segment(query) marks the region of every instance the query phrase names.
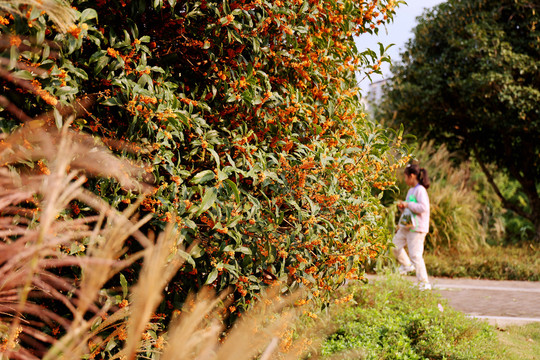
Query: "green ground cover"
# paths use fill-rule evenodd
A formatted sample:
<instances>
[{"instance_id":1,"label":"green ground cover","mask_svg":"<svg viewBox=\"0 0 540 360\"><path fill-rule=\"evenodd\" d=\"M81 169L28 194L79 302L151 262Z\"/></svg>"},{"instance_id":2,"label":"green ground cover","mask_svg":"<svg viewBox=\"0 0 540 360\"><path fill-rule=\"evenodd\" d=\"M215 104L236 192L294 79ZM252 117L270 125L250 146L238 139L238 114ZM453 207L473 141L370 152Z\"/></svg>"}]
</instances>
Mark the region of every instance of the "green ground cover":
<instances>
[{"instance_id":1,"label":"green ground cover","mask_svg":"<svg viewBox=\"0 0 540 360\"><path fill-rule=\"evenodd\" d=\"M533 323L523 326L511 326L498 332L498 338L500 343L508 349L506 359L513 360L530 360L539 359L540 349L540 323Z\"/></svg>"},{"instance_id":2,"label":"green ground cover","mask_svg":"<svg viewBox=\"0 0 540 360\"><path fill-rule=\"evenodd\" d=\"M385 278L365 285L358 283L349 286L344 290L355 295L351 304L338 310L334 318L338 326L323 344L321 352L324 358L355 359L534 359L538 351L540 335L540 326L536 324L520 327L511 327L503 331L490 326L485 322L469 318L463 314L450 308L444 300L435 292L427 291L421 292L409 283L394 275L389 275Z\"/></svg>"}]
</instances>

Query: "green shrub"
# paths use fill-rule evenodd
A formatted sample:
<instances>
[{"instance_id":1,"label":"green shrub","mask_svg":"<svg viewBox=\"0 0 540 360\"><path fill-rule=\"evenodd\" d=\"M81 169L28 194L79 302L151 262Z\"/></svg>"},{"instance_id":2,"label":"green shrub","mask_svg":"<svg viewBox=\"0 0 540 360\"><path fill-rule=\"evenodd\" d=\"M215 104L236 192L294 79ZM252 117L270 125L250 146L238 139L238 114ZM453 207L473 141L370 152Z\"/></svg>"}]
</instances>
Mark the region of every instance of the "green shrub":
<instances>
[{"instance_id":1,"label":"green shrub","mask_svg":"<svg viewBox=\"0 0 540 360\"><path fill-rule=\"evenodd\" d=\"M62 125L62 112L79 102L94 100L94 107L86 107L72 127L99 136L109 146L147 164L147 177L154 177L154 194L142 203L142 212L154 215L150 226L154 232L173 221L188 244L197 245L167 290L167 299L160 311L167 313L180 306L188 291L209 283L218 290L236 287L237 309L246 308L262 287L279 279L291 287L306 286L323 297L347 276L354 277L361 273L364 261L379 254L389 236L382 226L381 207L377 192L392 185L394 160L389 150L395 146L384 129L366 119L356 88L355 70L368 74L378 70L386 55L357 49L352 35L377 32L376 28L392 18L396 1L342 2L270 1L96 1L74 0L76 24L61 33L38 8L22 5L12 19L5 18L0 26L3 34L14 35L1 50L5 62L16 66L17 83L4 80L7 101L31 116L46 113L39 118L45 123ZM136 195L119 187L112 179L96 179L84 185L121 210L136 199ZM7 111L0 112L3 131L10 131L23 121ZM137 278L136 271L127 274L128 282ZM82 206L80 216L89 215Z\"/></svg>"},{"instance_id":2,"label":"green shrub","mask_svg":"<svg viewBox=\"0 0 540 360\"><path fill-rule=\"evenodd\" d=\"M359 284L351 285L345 290L354 294L354 305L349 306L335 317L340 328L330 336L323 346L322 353L327 356L346 350L356 348L363 354L366 359L497 359L502 350L496 346L496 338L493 329L486 323L469 318L449 307L446 302L433 292L421 292L411 283L396 276L388 276L367 285Z\"/></svg>"},{"instance_id":3,"label":"green shrub","mask_svg":"<svg viewBox=\"0 0 540 360\"><path fill-rule=\"evenodd\" d=\"M531 221L511 211L506 210L502 212L502 218L505 234L504 243L511 244L527 243L534 239L536 230L535 230L534 225ZM519 183L515 180L510 179L506 174L499 174L495 180L504 197L514 202L519 204L529 210L527 196L520 189Z\"/></svg>"}]
</instances>

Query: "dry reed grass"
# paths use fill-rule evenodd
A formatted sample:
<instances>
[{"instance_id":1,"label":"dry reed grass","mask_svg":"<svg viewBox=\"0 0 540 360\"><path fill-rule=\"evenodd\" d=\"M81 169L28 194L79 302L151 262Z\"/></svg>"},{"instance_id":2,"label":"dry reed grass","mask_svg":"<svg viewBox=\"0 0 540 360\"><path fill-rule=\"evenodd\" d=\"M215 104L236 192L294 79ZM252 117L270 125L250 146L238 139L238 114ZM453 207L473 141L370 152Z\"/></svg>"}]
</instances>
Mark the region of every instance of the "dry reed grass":
<instances>
[{"instance_id":1,"label":"dry reed grass","mask_svg":"<svg viewBox=\"0 0 540 360\"><path fill-rule=\"evenodd\" d=\"M31 123L3 140L0 146L0 209L1 216L0 225L0 299L1 323L10 324L10 332L3 337L2 350L10 356L25 358L33 358L29 351L23 348L15 354L16 342L21 340L31 348L34 354L43 355L48 346L57 342L50 335L40 330L45 326L52 328L59 325L73 344L79 346L80 338L91 323L87 320L90 312L95 317L102 316L108 312L112 304L99 304L95 301L104 284L116 273L154 248L152 241L137 231L143 221L135 224L129 218L133 213L133 207L122 214L82 187L89 173L114 178L129 190L143 192L150 187L134 179L144 170L118 158L93 142L89 136L73 133L66 127L60 132ZM74 200L90 205L96 211L96 215L80 218L64 216L69 203ZM124 244L126 239L136 233L145 251L121 259L125 252ZM85 247L85 256L73 255L68 249L74 246ZM70 317L59 316L54 308L66 309ZM81 268L81 279L77 279L73 267ZM66 354L69 347L64 344L61 351ZM32 168L38 161L42 168ZM54 305L47 309L43 304Z\"/></svg>"},{"instance_id":2,"label":"dry reed grass","mask_svg":"<svg viewBox=\"0 0 540 360\"><path fill-rule=\"evenodd\" d=\"M301 358L307 351L318 348L325 334L332 330L328 327L323 328L320 321L317 326L310 326L298 327L295 340L291 338L293 329L299 324L300 315L304 309L293 305L295 301L300 298L299 293L284 297L280 293L280 285L276 285L262 296L254 307L242 316L240 320L223 336L225 330L221 321L227 304L226 295L217 297L207 288L195 296L189 298L180 316L174 320L168 335L168 343L161 359L166 360L181 360L196 359L200 360L281 359L285 360Z\"/></svg>"},{"instance_id":3,"label":"dry reed grass","mask_svg":"<svg viewBox=\"0 0 540 360\"><path fill-rule=\"evenodd\" d=\"M45 11L57 27L62 32L66 32L73 26L76 19L75 10L70 7L69 2L62 0L0 0L0 9L8 12L18 14L24 16L20 9L21 5L27 6L31 8L34 8L40 11Z\"/></svg>"}]
</instances>

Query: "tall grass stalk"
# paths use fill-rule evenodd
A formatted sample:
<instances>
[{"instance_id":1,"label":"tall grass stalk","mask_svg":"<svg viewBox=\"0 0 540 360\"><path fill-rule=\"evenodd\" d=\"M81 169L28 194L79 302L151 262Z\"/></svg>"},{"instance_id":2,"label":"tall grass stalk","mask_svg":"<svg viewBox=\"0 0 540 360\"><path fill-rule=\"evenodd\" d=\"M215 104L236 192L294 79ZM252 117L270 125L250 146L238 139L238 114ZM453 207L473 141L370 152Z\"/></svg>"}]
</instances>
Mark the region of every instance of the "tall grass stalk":
<instances>
[{"instance_id":1,"label":"tall grass stalk","mask_svg":"<svg viewBox=\"0 0 540 360\"><path fill-rule=\"evenodd\" d=\"M185 259L177 248L182 239L178 234L174 232L173 225L169 224L165 231L159 235L158 239L155 245L147 250L145 254L144 263L138 283L132 290L130 310L130 315L127 326L128 330L128 339L124 350L125 354L128 359L133 359L137 350L139 341L153 313L161 301L163 290L183 263Z\"/></svg>"}]
</instances>

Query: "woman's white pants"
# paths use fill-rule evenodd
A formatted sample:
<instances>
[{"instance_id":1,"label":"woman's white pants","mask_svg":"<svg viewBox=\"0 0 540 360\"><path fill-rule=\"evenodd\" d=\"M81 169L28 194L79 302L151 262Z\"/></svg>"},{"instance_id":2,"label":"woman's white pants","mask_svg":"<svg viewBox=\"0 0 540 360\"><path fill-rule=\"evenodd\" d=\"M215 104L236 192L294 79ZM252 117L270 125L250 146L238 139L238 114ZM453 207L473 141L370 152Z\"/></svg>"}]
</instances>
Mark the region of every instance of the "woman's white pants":
<instances>
[{"instance_id":1,"label":"woman's white pants","mask_svg":"<svg viewBox=\"0 0 540 360\"><path fill-rule=\"evenodd\" d=\"M405 228L400 228L395 235L393 239L394 246L393 251L394 255L399 263L404 266L410 266L412 261L416 270L416 276L418 281L424 283L429 283L429 281L425 264L423 257L424 241L427 233L415 232ZM409 256L403 247L407 246L409 254Z\"/></svg>"}]
</instances>

